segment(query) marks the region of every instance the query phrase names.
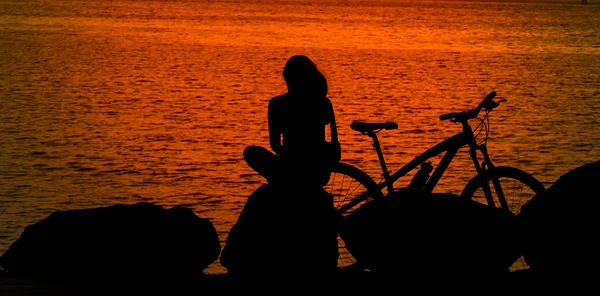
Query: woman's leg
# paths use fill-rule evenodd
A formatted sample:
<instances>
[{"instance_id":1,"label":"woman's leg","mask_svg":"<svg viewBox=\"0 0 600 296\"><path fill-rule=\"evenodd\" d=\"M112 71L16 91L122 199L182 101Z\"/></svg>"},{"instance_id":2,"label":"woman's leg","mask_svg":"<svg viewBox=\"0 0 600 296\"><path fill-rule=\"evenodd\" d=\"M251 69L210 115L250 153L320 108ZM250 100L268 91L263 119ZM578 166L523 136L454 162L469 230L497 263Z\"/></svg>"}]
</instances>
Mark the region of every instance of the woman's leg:
<instances>
[{"instance_id":1,"label":"woman's leg","mask_svg":"<svg viewBox=\"0 0 600 296\"><path fill-rule=\"evenodd\" d=\"M276 168L277 164L277 156L266 148L259 146L249 146L244 149L243 154L245 160L249 166L261 175L267 179L267 181L271 181L275 175Z\"/></svg>"}]
</instances>

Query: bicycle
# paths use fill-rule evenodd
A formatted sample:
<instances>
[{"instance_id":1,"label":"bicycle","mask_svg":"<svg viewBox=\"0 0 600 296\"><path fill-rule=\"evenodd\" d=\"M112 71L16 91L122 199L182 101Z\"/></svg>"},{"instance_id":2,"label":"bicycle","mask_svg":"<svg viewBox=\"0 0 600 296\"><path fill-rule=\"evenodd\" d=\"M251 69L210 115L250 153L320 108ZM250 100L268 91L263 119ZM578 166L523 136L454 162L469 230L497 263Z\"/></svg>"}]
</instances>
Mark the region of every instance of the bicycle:
<instances>
[{"instance_id":1,"label":"bicycle","mask_svg":"<svg viewBox=\"0 0 600 296\"><path fill-rule=\"evenodd\" d=\"M496 92L492 91L474 108L466 111L443 114L439 118L443 121L448 120L454 123L460 123L462 127L461 131L432 146L391 174L388 168L377 135L379 131L398 129L396 122L374 122L352 121L350 128L370 137L377 154L382 172L382 182L377 182L362 170L348 163L340 162L333 170L330 181L325 187L329 193L333 195L335 207L344 218L361 205L373 199L384 198L383 188L389 194L395 192L394 183L420 166L408 186L411 189L429 193L433 191L459 150L465 147L469 147L469 153L477 174L469 180L461 192L460 196L482 202L494 207L504 208L518 215L522 205L545 190L544 185L530 174L520 169L508 166L495 166L489 156L486 144L489 132L489 113L506 99L495 101ZM345 250L344 241L338 238L340 249L339 266L345 267L356 263L353 257ZM511 270L529 268L522 257L512 265ZM435 169L429 160L443 154ZM480 123L474 130L468 122L473 119L479 119ZM481 131L485 132L483 141L477 142L477 136ZM485 111L483 118L479 118L480 111ZM479 153L484 158L479 161Z\"/></svg>"}]
</instances>

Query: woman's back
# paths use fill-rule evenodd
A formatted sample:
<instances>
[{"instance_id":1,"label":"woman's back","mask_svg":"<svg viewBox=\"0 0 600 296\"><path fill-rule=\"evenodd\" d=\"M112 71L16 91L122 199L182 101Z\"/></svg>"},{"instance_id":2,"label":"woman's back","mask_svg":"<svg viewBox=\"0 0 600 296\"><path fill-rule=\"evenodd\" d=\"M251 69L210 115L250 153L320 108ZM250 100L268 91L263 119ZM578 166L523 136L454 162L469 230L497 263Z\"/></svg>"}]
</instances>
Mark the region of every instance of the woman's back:
<instances>
[{"instance_id":1,"label":"woman's back","mask_svg":"<svg viewBox=\"0 0 600 296\"><path fill-rule=\"evenodd\" d=\"M299 152L303 150L312 150L321 148L327 142L326 137L326 126L332 122L333 116L333 108L329 98L300 98L290 94L286 94L273 98L269 106L270 112L269 124L282 135L281 144L284 151L293 152Z\"/></svg>"}]
</instances>

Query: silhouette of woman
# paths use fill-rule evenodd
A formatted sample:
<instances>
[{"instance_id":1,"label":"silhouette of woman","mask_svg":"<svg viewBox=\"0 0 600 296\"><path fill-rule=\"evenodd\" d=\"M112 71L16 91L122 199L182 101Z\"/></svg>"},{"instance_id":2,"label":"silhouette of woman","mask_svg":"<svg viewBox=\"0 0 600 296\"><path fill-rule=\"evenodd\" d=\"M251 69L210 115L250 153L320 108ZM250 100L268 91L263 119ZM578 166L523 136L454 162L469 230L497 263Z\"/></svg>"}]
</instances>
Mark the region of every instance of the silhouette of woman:
<instances>
[{"instance_id":1,"label":"silhouette of woman","mask_svg":"<svg viewBox=\"0 0 600 296\"><path fill-rule=\"evenodd\" d=\"M268 124L270 147L274 153L261 146L248 146L244 151L243 155L249 166L266 178L269 184L290 184L323 186L327 184L334 164L340 160L340 148L332 103L327 96L328 90L327 80L312 61L305 55L296 55L288 59L283 71L283 77L287 85L288 92L274 97L268 103ZM326 138L326 131L328 125L330 132L330 142Z\"/></svg>"}]
</instances>

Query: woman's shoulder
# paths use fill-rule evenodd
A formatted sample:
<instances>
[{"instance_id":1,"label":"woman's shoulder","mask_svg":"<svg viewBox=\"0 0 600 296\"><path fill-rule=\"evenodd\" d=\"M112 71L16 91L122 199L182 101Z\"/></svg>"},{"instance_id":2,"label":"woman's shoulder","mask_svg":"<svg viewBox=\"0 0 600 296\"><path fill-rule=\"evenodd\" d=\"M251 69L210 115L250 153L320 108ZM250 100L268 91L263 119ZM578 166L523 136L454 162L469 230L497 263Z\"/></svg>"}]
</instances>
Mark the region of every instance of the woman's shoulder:
<instances>
[{"instance_id":1,"label":"woman's shoulder","mask_svg":"<svg viewBox=\"0 0 600 296\"><path fill-rule=\"evenodd\" d=\"M291 95L289 93L286 93L282 94L275 96L272 98L271 97L271 101L278 101L287 100Z\"/></svg>"},{"instance_id":2,"label":"woman's shoulder","mask_svg":"<svg viewBox=\"0 0 600 296\"><path fill-rule=\"evenodd\" d=\"M269 100L269 105L272 106L280 106L286 104L288 104L287 103L289 99L289 95L287 94L282 94L274 97Z\"/></svg>"},{"instance_id":3,"label":"woman's shoulder","mask_svg":"<svg viewBox=\"0 0 600 296\"><path fill-rule=\"evenodd\" d=\"M329 112L333 112L333 104L331 100L327 97L325 97L323 103L324 101L324 106L325 106L324 108Z\"/></svg>"}]
</instances>

